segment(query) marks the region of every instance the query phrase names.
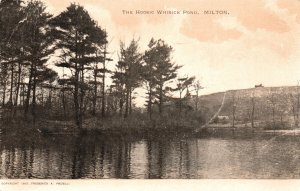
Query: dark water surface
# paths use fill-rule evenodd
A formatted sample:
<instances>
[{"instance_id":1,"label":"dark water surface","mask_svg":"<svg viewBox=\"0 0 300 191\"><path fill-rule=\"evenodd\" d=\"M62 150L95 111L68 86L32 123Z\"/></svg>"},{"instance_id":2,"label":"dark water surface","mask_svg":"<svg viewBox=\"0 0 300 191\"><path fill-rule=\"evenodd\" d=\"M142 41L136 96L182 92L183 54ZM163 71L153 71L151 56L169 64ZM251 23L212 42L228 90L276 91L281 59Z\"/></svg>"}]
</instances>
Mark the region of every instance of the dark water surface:
<instances>
[{"instance_id":1,"label":"dark water surface","mask_svg":"<svg viewBox=\"0 0 300 191\"><path fill-rule=\"evenodd\" d=\"M77 137L65 135L50 136L44 137L45 141L41 144L31 143L19 141L15 144L9 144L5 142L7 138L0 134L0 178L53 178L57 179L86 178L196 178L300 178L300 135L279 133L280 134L267 134L263 136L258 134L250 135L246 137L240 137L235 135L229 136L213 136L201 138L178 136L176 138L164 137L147 139L134 139L111 135L98 135L94 134Z\"/></svg>"}]
</instances>

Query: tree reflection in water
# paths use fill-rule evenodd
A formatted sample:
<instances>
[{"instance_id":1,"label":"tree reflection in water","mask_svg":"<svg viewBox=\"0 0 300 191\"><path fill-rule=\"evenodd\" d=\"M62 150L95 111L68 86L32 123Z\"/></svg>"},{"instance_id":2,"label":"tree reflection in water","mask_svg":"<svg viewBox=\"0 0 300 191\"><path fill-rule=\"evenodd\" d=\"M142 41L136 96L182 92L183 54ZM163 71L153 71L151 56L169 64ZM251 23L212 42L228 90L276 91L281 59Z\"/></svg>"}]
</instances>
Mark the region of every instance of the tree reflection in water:
<instances>
[{"instance_id":1,"label":"tree reflection in water","mask_svg":"<svg viewBox=\"0 0 300 191\"><path fill-rule=\"evenodd\" d=\"M53 136L45 137L42 143L36 144L20 141L13 143L9 142L6 137L0 137L0 178L52 178L56 179L103 178L147 178L151 179L168 178L300 178L300 157L295 157L300 155L299 149L300 145L299 137L295 137L283 136L278 138L266 147L263 147L269 138L260 137L256 137L244 139L238 138L178 138L136 139L112 135L105 135L90 134L82 136Z\"/></svg>"}]
</instances>

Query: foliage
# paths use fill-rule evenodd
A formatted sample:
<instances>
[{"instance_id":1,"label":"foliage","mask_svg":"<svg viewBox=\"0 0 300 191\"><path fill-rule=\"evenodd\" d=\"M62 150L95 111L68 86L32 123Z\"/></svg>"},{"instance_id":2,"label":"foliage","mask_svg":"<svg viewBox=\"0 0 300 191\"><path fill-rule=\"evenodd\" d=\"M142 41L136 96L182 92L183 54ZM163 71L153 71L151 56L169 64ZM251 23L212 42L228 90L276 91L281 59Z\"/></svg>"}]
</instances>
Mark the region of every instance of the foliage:
<instances>
[{"instance_id":1,"label":"foliage","mask_svg":"<svg viewBox=\"0 0 300 191\"><path fill-rule=\"evenodd\" d=\"M101 122L111 119L118 119L126 126L141 123L141 127L156 125L160 123L169 127L188 124L183 119L178 119L178 102L181 110L187 111L182 116L190 119L197 124L202 120L198 111L194 113L193 109L188 103L191 94L189 89L192 85L195 77L177 79L178 83L174 84L180 66L172 61L173 48L161 39L157 40L151 39L145 52L140 51L139 40L133 39L127 46L124 42L120 42L119 60L115 63L115 72L110 71L105 65L113 59L107 57L108 53L107 31L101 28L84 7L73 3L55 17L46 11L46 7L44 3L38 0L31 0L27 2L16 0L0 0L0 84L1 110L6 112L2 117L11 122L16 118L24 119L29 123L37 123L41 120L67 120L74 119L76 127L80 129L86 125L90 118L98 120L97 111L101 110ZM134 99L138 96L135 91L143 86L147 88L147 103L148 113L144 112L142 108L135 107ZM171 94L172 91L180 91L180 101ZM108 85L106 80L110 76L113 82ZM162 114L166 117L165 121L161 118ZM172 88L176 84L176 88Z\"/></svg>"},{"instance_id":2,"label":"foliage","mask_svg":"<svg viewBox=\"0 0 300 191\"><path fill-rule=\"evenodd\" d=\"M153 103L157 102L159 109L159 113L162 114L163 112L163 105L167 100L167 94L170 92L171 88L167 86L169 82L177 77L177 72L180 66L174 64L171 60L171 53L173 49L172 47L166 44L163 40L159 39L160 40L154 40L153 37L150 41L148 46L149 48L145 53L144 58L145 62L144 69L144 80L145 80L148 92L148 99L147 104L148 110L151 117Z\"/></svg>"}]
</instances>

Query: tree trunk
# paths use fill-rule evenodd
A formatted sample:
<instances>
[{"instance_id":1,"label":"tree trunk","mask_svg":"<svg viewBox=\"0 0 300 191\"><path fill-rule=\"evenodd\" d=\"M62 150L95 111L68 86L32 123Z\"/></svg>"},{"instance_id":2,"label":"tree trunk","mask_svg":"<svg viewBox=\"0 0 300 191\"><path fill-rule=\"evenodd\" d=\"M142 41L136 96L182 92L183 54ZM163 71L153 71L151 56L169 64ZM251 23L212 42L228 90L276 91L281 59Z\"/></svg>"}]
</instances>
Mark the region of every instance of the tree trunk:
<instances>
[{"instance_id":1,"label":"tree trunk","mask_svg":"<svg viewBox=\"0 0 300 191\"><path fill-rule=\"evenodd\" d=\"M162 114L163 112L163 89L162 85L160 85L159 90L159 113Z\"/></svg>"},{"instance_id":2,"label":"tree trunk","mask_svg":"<svg viewBox=\"0 0 300 191\"><path fill-rule=\"evenodd\" d=\"M50 86L49 91L49 99L48 97L49 103L49 111L51 111L52 107L52 89Z\"/></svg>"},{"instance_id":3,"label":"tree trunk","mask_svg":"<svg viewBox=\"0 0 300 191\"><path fill-rule=\"evenodd\" d=\"M80 67L78 63L77 64L77 60L75 63L75 71L74 78L75 76L74 83L74 100L75 116L75 120L77 128L80 129L82 128L82 123L80 113L79 97L79 81ZM76 51L75 56L76 60L79 58L78 51L78 31L75 32L75 37Z\"/></svg>"},{"instance_id":4,"label":"tree trunk","mask_svg":"<svg viewBox=\"0 0 300 191\"><path fill-rule=\"evenodd\" d=\"M198 111L198 103L199 99L198 101L199 97L199 93L197 89L196 96L196 102L195 106L196 104L195 108L196 106L196 111Z\"/></svg>"},{"instance_id":5,"label":"tree trunk","mask_svg":"<svg viewBox=\"0 0 300 191\"><path fill-rule=\"evenodd\" d=\"M148 111L150 120L152 120L152 88L150 85L149 89L149 93L148 106Z\"/></svg>"},{"instance_id":6,"label":"tree trunk","mask_svg":"<svg viewBox=\"0 0 300 191\"><path fill-rule=\"evenodd\" d=\"M10 89L9 104L11 111L13 107L13 92L14 78L14 64L11 64L11 76Z\"/></svg>"},{"instance_id":7,"label":"tree trunk","mask_svg":"<svg viewBox=\"0 0 300 191\"><path fill-rule=\"evenodd\" d=\"M37 68L35 64L34 70L33 81L32 94L33 92L32 99L32 112L33 122L35 125L36 117L36 84L37 86L36 78L37 74L36 76Z\"/></svg>"},{"instance_id":8,"label":"tree trunk","mask_svg":"<svg viewBox=\"0 0 300 191\"><path fill-rule=\"evenodd\" d=\"M123 114L123 108L124 102L122 97L119 102L119 106L120 108L119 112L120 118Z\"/></svg>"},{"instance_id":9,"label":"tree trunk","mask_svg":"<svg viewBox=\"0 0 300 191\"><path fill-rule=\"evenodd\" d=\"M22 105L21 103L22 107L24 107L25 101L25 85L23 81L22 88Z\"/></svg>"},{"instance_id":10,"label":"tree trunk","mask_svg":"<svg viewBox=\"0 0 300 191\"><path fill-rule=\"evenodd\" d=\"M20 63L18 63L18 74L17 85L16 90L15 105L14 103L15 107L14 109L13 118L16 114L16 106L17 108L18 104L19 99L18 101L20 89L21 75L22 68Z\"/></svg>"},{"instance_id":11,"label":"tree trunk","mask_svg":"<svg viewBox=\"0 0 300 191\"><path fill-rule=\"evenodd\" d=\"M8 70L7 65L2 65L1 68L1 85L3 85L2 100L2 104L3 108L5 106L6 98L7 81L7 75L8 77L7 68Z\"/></svg>"},{"instance_id":12,"label":"tree trunk","mask_svg":"<svg viewBox=\"0 0 300 191\"><path fill-rule=\"evenodd\" d=\"M81 128L80 118L79 109L79 104L78 100L79 90L78 86L79 74L78 64L76 62L75 67L75 73L74 77L75 75L74 88L74 102L75 116L75 120L77 128Z\"/></svg>"},{"instance_id":13,"label":"tree trunk","mask_svg":"<svg viewBox=\"0 0 300 191\"><path fill-rule=\"evenodd\" d=\"M65 91L63 88L62 94L62 98L63 110L64 118L66 121L66 109L65 96Z\"/></svg>"},{"instance_id":14,"label":"tree trunk","mask_svg":"<svg viewBox=\"0 0 300 191\"><path fill-rule=\"evenodd\" d=\"M32 85L33 74L34 70L34 66L32 65L34 65L32 62L30 70L29 81L27 87L27 93L25 102L24 117L26 120L28 116L29 105L31 93Z\"/></svg>"},{"instance_id":15,"label":"tree trunk","mask_svg":"<svg viewBox=\"0 0 300 191\"><path fill-rule=\"evenodd\" d=\"M102 81L103 82L102 87L102 99L101 102L102 100L101 109L101 113L102 117L105 117L105 77L103 77ZM103 76L105 75L103 72Z\"/></svg>"},{"instance_id":16,"label":"tree trunk","mask_svg":"<svg viewBox=\"0 0 300 191\"><path fill-rule=\"evenodd\" d=\"M84 66L82 63L81 68L81 77L80 82L81 80L80 95L79 111L79 119L81 126L82 129L83 118L84 112L83 113L84 101L85 91L83 87L84 83Z\"/></svg>"},{"instance_id":17,"label":"tree trunk","mask_svg":"<svg viewBox=\"0 0 300 191\"><path fill-rule=\"evenodd\" d=\"M180 101L179 105L180 103L179 108L179 113L181 117L182 107L182 91L180 89Z\"/></svg>"},{"instance_id":18,"label":"tree trunk","mask_svg":"<svg viewBox=\"0 0 300 191\"><path fill-rule=\"evenodd\" d=\"M7 85L6 84L6 80L5 80L3 89L2 100L2 106L4 107L5 106L6 94L6 89Z\"/></svg>"},{"instance_id":19,"label":"tree trunk","mask_svg":"<svg viewBox=\"0 0 300 191\"><path fill-rule=\"evenodd\" d=\"M125 111L124 118L127 118L128 117L129 107L129 100L130 88L127 88L126 91L126 98L125 107Z\"/></svg>"},{"instance_id":20,"label":"tree trunk","mask_svg":"<svg viewBox=\"0 0 300 191\"><path fill-rule=\"evenodd\" d=\"M103 66L103 70L102 85L102 117L105 117L105 76L106 70L105 72L106 68L106 47L107 49L106 45L107 46L105 43L104 50L104 55Z\"/></svg>"},{"instance_id":21,"label":"tree trunk","mask_svg":"<svg viewBox=\"0 0 300 191\"><path fill-rule=\"evenodd\" d=\"M129 103L129 115L133 114L132 113L132 90L130 89Z\"/></svg>"},{"instance_id":22,"label":"tree trunk","mask_svg":"<svg viewBox=\"0 0 300 191\"><path fill-rule=\"evenodd\" d=\"M94 87L94 93L93 104L92 115L95 116L96 116L97 100L97 70L98 68L96 63L96 69L94 71L94 84L95 82Z\"/></svg>"},{"instance_id":23,"label":"tree trunk","mask_svg":"<svg viewBox=\"0 0 300 191\"><path fill-rule=\"evenodd\" d=\"M272 117L273 125L273 129L275 126L275 107L273 105L272 112Z\"/></svg>"}]
</instances>

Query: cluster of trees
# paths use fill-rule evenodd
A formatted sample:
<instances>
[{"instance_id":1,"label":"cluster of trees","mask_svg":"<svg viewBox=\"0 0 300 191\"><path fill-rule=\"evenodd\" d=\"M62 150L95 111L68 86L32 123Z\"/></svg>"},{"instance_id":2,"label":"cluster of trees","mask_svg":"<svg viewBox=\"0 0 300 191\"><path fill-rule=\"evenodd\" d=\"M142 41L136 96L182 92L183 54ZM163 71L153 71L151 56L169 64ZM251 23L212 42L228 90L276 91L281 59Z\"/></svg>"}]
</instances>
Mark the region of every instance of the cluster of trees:
<instances>
[{"instance_id":1,"label":"cluster of trees","mask_svg":"<svg viewBox=\"0 0 300 191\"><path fill-rule=\"evenodd\" d=\"M227 100L224 107L222 111L222 116L226 116L229 118L226 120L221 120L220 123L230 123L234 128L237 124L241 125L242 124L244 125L250 123L251 128L258 127L282 128L295 127L299 126L300 101L299 86L294 87L279 87L261 88L257 88L245 90L232 90L227 92Z\"/></svg>"},{"instance_id":2,"label":"cluster of trees","mask_svg":"<svg viewBox=\"0 0 300 191\"><path fill-rule=\"evenodd\" d=\"M162 40L151 39L145 52L139 50L138 40L133 39L127 47L124 41L120 43L119 57L117 61L111 59L108 50L107 32L96 23L82 5L72 4L56 17L47 12L44 3L38 0L32 0L26 3L19 0L0 0L0 96L2 108L6 108L10 119L21 116L28 120L34 120L44 113L50 116L65 118L73 117L78 128L82 127L84 116L88 114L96 116L100 113L103 118L107 115L118 115L126 118L132 114L133 108L134 91L140 87L146 87L147 93L146 107L151 120L154 107L158 108L158 113L163 114L165 103L172 100L179 104L181 114L183 101L190 95L189 89L194 83L194 77L177 78L177 74L180 67L171 60L172 47ZM115 62L115 71L107 70L107 63ZM170 98L170 92L179 91L180 98ZM197 94L201 87L198 81L194 84ZM108 85L106 80L109 75L112 79L112 83ZM176 80L177 84L173 89L169 83ZM55 72L52 62L61 69Z\"/></svg>"}]
</instances>

